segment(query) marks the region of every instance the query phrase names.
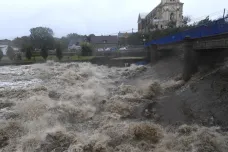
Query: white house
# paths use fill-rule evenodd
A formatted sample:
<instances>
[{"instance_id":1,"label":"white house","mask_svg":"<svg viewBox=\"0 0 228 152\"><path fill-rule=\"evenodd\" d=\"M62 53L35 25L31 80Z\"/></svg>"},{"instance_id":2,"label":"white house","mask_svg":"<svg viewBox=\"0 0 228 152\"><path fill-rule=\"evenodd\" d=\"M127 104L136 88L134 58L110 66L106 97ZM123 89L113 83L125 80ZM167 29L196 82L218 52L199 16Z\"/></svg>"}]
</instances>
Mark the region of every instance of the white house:
<instances>
[{"instance_id":1,"label":"white house","mask_svg":"<svg viewBox=\"0 0 228 152\"><path fill-rule=\"evenodd\" d=\"M4 55L6 55L8 45L0 45L0 49L2 50Z\"/></svg>"},{"instance_id":2,"label":"white house","mask_svg":"<svg viewBox=\"0 0 228 152\"><path fill-rule=\"evenodd\" d=\"M3 55L6 55L7 50L8 46L9 45L0 45L0 49L3 51ZM20 49L15 47L12 47L14 51L18 52Z\"/></svg>"}]
</instances>

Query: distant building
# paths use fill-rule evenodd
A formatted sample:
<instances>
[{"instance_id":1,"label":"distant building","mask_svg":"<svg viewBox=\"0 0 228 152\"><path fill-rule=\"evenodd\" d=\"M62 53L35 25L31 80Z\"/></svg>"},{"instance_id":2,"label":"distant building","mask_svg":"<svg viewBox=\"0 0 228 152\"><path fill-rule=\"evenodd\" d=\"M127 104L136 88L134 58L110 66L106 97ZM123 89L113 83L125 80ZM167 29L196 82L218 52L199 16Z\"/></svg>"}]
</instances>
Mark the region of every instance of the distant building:
<instances>
[{"instance_id":1,"label":"distant building","mask_svg":"<svg viewBox=\"0 0 228 152\"><path fill-rule=\"evenodd\" d=\"M11 43L11 41L7 39L2 39L4 40L0 40L0 45L10 45Z\"/></svg>"},{"instance_id":2,"label":"distant building","mask_svg":"<svg viewBox=\"0 0 228 152\"><path fill-rule=\"evenodd\" d=\"M4 55L6 55L8 45L10 45L11 41L6 39L2 40L0 40L0 48L3 52Z\"/></svg>"},{"instance_id":3,"label":"distant building","mask_svg":"<svg viewBox=\"0 0 228 152\"><path fill-rule=\"evenodd\" d=\"M129 33L127 32L123 33L119 32L118 34L118 38L127 38L133 33Z\"/></svg>"},{"instance_id":4,"label":"distant building","mask_svg":"<svg viewBox=\"0 0 228 152\"><path fill-rule=\"evenodd\" d=\"M141 32L147 32L152 31L156 29L162 29L167 28L170 23L177 27L183 26L183 7L184 3L181 3L180 0L161 0L161 3L157 6L149 13L148 14L144 13L140 13L138 17L138 31Z\"/></svg>"},{"instance_id":5,"label":"distant building","mask_svg":"<svg viewBox=\"0 0 228 152\"><path fill-rule=\"evenodd\" d=\"M146 28L146 17L148 13L140 13L138 17L138 31L140 32L144 32L144 31Z\"/></svg>"},{"instance_id":6,"label":"distant building","mask_svg":"<svg viewBox=\"0 0 228 152\"><path fill-rule=\"evenodd\" d=\"M86 41L86 38L84 37L77 37L79 38L75 38L69 41L71 42L68 44L68 50L80 50L81 49L80 44Z\"/></svg>"},{"instance_id":7,"label":"distant building","mask_svg":"<svg viewBox=\"0 0 228 152\"><path fill-rule=\"evenodd\" d=\"M111 36L95 36L91 37L91 42L90 42L94 47L95 49L104 48L110 48L117 47L118 43L118 38L117 36L113 36L109 35Z\"/></svg>"}]
</instances>

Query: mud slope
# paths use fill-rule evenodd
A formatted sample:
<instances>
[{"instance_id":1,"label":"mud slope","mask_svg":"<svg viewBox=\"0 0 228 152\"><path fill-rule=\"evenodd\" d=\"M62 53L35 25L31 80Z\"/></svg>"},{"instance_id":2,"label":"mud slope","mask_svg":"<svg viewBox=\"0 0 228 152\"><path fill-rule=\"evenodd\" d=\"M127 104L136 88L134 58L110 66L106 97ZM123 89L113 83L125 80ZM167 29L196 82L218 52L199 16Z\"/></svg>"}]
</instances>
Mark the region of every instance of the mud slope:
<instances>
[{"instance_id":1,"label":"mud slope","mask_svg":"<svg viewBox=\"0 0 228 152\"><path fill-rule=\"evenodd\" d=\"M160 108L159 113L163 115L161 122L166 123L168 122L173 124L179 121L181 123L190 123L188 124L196 123L202 125L217 126L221 126L225 127L228 126L228 119L227 115L228 109L228 68L225 66L218 69L219 70L210 71L209 74L204 74L206 75L199 74L192 78L194 79L188 83L183 87L172 94L160 100L159 99L159 104L158 109Z\"/></svg>"},{"instance_id":2,"label":"mud slope","mask_svg":"<svg viewBox=\"0 0 228 152\"><path fill-rule=\"evenodd\" d=\"M203 125L208 126L221 126L225 128L228 126L228 117L226 117L228 110L228 68L227 63L216 69L212 69L206 72L200 72L194 75L190 81L186 83L177 79L181 75L182 69L182 62L175 58L176 57L172 57L165 60L160 61L156 64L151 67L148 67L147 71L141 73L133 79L126 80L126 84L133 85L140 89L148 87L155 82L158 82L162 90L160 94L149 99L154 102L152 107L150 103L143 106L144 110L148 110L155 109L156 112L152 112L160 118L155 121L165 126L170 125L193 124Z\"/></svg>"}]
</instances>

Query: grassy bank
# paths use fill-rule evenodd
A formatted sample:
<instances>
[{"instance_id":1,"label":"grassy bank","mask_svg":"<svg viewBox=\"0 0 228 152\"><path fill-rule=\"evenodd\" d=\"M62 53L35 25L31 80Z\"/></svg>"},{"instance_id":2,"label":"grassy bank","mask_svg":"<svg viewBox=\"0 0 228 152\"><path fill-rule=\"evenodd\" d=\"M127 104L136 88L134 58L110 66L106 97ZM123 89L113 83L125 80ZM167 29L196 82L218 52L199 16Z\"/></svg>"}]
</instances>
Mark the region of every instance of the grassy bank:
<instances>
[{"instance_id":1,"label":"grassy bank","mask_svg":"<svg viewBox=\"0 0 228 152\"><path fill-rule=\"evenodd\" d=\"M6 56L4 56L0 62L1 63L7 63L18 62L16 63L23 62L30 62L37 63L35 62L41 63L39 62L44 62L46 61L42 58L44 57L38 56L32 57L31 60L29 60L24 57L22 57L22 60L18 61L12 61ZM94 58L94 56L64 56L61 61L61 62L74 61L88 61ZM56 56L52 55L48 56L47 60L52 60L58 62L59 60Z\"/></svg>"}]
</instances>

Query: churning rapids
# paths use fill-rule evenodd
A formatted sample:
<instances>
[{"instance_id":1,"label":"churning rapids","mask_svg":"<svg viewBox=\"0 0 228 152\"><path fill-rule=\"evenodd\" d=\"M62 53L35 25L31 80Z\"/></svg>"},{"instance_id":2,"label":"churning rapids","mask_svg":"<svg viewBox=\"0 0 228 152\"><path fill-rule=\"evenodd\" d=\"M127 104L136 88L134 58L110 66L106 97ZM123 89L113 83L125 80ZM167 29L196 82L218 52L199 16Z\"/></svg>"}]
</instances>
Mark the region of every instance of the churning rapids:
<instances>
[{"instance_id":1,"label":"churning rapids","mask_svg":"<svg viewBox=\"0 0 228 152\"><path fill-rule=\"evenodd\" d=\"M117 152L115 151L124 152L228 152L228 136L226 132L221 132L218 127L206 127L195 125L182 125L172 128L168 126L164 126L153 120L158 116L147 118L153 111L147 111L142 108L143 102L150 102L149 98L157 95L160 91L170 87L172 83L164 81L152 82L149 88L149 82L139 87L123 84L127 80L146 70L147 67L141 66L134 66L123 68L109 68L105 66L98 66L87 63L73 63L63 64L51 62L43 64L37 64L26 66L12 66L0 67L0 151L3 152ZM146 112L150 113L147 116Z\"/></svg>"}]
</instances>

